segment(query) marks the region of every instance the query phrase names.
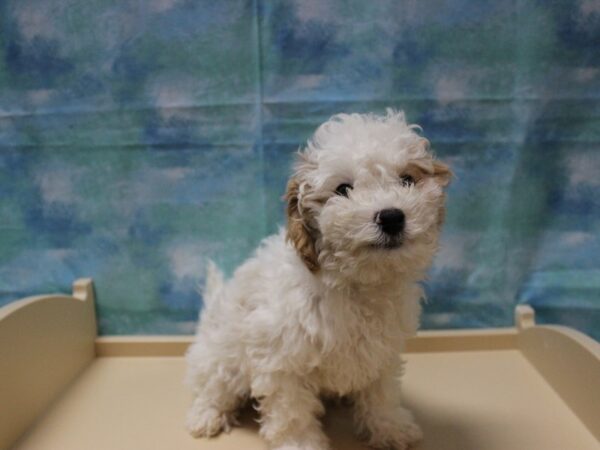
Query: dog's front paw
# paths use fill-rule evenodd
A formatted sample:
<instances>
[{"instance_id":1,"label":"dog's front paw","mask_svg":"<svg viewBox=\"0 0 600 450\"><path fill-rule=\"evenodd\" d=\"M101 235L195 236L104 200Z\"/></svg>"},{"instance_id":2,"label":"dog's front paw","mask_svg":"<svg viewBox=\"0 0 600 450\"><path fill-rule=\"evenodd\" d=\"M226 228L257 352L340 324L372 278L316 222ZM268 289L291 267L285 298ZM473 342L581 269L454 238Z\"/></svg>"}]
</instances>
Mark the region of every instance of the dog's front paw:
<instances>
[{"instance_id":1,"label":"dog's front paw","mask_svg":"<svg viewBox=\"0 0 600 450\"><path fill-rule=\"evenodd\" d=\"M405 422L396 425L396 429L392 436L389 439L389 445L396 450L404 450L415 444L423 439L423 433L419 425L413 422Z\"/></svg>"},{"instance_id":2,"label":"dog's front paw","mask_svg":"<svg viewBox=\"0 0 600 450\"><path fill-rule=\"evenodd\" d=\"M372 434L369 443L372 447L379 449L407 450L411 446L424 438L421 428L414 422L395 423L393 429L389 429L376 435Z\"/></svg>"},{"instance_id":3,"label":"dog's front paw","mask_svg":"<svg viewBox=\"0 0 600 450\"><path fill-rule=\"evenodd\" d=\"M328 439L324 433L319 429L305 431L299 434L291 433L278 443L271 442L270 445L271 450L329 450L330 448Z\"/></svg>"},{"instance_id":4,"label":"dog's front paw","mask_svg":"<svg viewBox=\"0 0 600 450\"><path fill-rule=\"evenodd\" d=\"M215 408L210 407L200 410L190 410L187 417L186 426L191 435L195 437L211 437L217 435L222 431L229 432L232 426L239 424L233 414L221 411Z\"/></svg>"},{"instance_id":5,"label":"dog's front paw","mask_svg":"<svg viewBox=\"0 0 600 450\"><path fill-rule=\"evenodd\" d=\"M288 443L282 444L278 446L272 446L271 449L274 450L329 450L329 447L327 443L323 443L297 442L292 443Z\"/></svg>"},{"instance_id":6,"label":"dog's front paw","mask_svg":"<svg viewBox=\"0 0 600 450\"><path fill-rule=\"evenodd\" d=\"M280 446L274 447L272 447L272 450L328 450L328 448L316 447L308 446L293 444L285 444Z\"/></svg>"},{"instance_id":7,"label":"dog's front paw","mask_svg":"<svg viewBox=\"0 0 600 450\"><path fill-rule=\"evenodd\" d=\"M400 414L396 417L383 417L376 421L370 423L368 428L369 444L372 448L383 449L406 450L423 438L423 433L420 427L414 421L408 411L402 410Z\"/></svg>"}]
</instances>

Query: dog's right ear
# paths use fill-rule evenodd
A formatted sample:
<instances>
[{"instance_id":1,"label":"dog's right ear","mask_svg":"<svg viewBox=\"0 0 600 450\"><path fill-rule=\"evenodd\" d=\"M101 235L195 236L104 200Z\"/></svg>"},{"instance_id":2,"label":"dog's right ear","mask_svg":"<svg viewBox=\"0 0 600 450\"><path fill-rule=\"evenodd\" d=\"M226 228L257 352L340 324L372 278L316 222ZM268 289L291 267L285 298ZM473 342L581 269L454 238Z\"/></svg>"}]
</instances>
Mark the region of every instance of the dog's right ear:
<instances>
[{"instance_id":1,"label":"dog's right ear","mask_svg":"<svg viewBox=\"0 0 600 450\"><path fill-rule=\"evenodd\" d=\"M437 160L433 160L433 176L438 180L439 184L443 187L447 187L450 183L452 179L453 174L449 166Z\"/></svg>"},{"instance_id":2,"label":"dog's right ear","mask_svg":"<svg viewBox=\"0 0 600 450\"><path fill-rule=\"evenodd\" d=\"M301 207L299 198L300 192L300 182L296 177L292 177L288 183L285 198L287 202L287 230L286 239L293 244L298 254L304 263L311 272L315 272L319 269L318 264L317 252L315 246L315 240L311 234L305 215Z\"/></svg>"}]
</instances>

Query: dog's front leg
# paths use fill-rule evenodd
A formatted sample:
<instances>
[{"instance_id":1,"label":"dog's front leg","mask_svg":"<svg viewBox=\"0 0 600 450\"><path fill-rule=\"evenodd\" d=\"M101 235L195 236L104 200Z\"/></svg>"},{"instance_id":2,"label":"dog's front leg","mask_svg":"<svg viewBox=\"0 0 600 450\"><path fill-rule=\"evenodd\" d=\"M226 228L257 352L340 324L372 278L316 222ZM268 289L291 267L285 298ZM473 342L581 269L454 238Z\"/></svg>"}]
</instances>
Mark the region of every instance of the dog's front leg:
<instances>
[{"instance_id":1,"label":"dog's front leg","mask_svg":"<svg viewBox=\"0 0 600 450\"><path fill-rule=\"evenodd\" d=\"M305 381L293 375L273 374L255 380L252 389L252 395L259 398L259 410L261 414L261 422L260 433L268 442L271 448L275 450L329 450L328 440L323 431L318 417L324 413L324 408L316 392L307 385Z\"/></svg>"},{"instance_id":2,"label":"dog's front leg","mask_svg":"<svg viewBox=\"0 0 600 450\"><path fill-rule=\"evenodd\" d=\"M422 432L420 428L414 421L411 412L401 406L400 395L400 370L395 370L383 374L382 376L363 390L358 392L354 396L354 419L359 433L367 438L369 445L375 448L393 448L399 450L405 450L412 444L422 439Z\"/></svg>"}]
</instances>

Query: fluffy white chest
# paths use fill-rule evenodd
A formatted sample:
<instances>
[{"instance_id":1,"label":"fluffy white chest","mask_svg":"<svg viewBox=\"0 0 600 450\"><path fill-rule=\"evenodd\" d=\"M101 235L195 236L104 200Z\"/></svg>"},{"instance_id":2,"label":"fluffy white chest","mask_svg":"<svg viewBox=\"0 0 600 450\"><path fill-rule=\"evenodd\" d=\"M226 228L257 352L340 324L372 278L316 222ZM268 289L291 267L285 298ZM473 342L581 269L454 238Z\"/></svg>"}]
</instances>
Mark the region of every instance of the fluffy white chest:
<instances>
[{"instance_id":1,"label":"fluffy white chest","mask_svg":"<svg viewBox=\"0 0 600 450\"><path fill-rule=\"evenodd\" d=\"M401 350L402 340L402 335L394 310L374 312L366 308L350 308L343 306L336 308L332 308L322 313L322 331L321 336L322 352L320 362L315 372L316 381L325 393L343 395L362 389L377 378L382 370L394 362L394 358L398 358Z\"/></svg>"}]
</instances>

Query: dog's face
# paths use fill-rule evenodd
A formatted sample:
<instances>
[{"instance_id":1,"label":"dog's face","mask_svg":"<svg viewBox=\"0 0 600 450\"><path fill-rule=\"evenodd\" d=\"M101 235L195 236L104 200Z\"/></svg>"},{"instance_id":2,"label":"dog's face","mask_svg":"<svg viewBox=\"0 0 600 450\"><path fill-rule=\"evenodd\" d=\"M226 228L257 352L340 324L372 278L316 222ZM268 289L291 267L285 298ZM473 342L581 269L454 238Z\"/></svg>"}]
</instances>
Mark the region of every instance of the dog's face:
<instances>
[{"instance_id":1,"label":"dog's face","mask_svg":"<svg viewBox=\"0 0 600 450\"><path fill-rule=\"evenodd\" d=\"M361 115L357 114L336 116L321 126L300 154L295 173L288 185L288 237L309 269L314 272L320 269L332 270L352 276L359 272L363 277L372 272L381 272L381 265L403 272L417 272L426 269L437 248L437 241L444 214L444 187L448 185L451 175L449 168L432 157L428 141L415 132L415 127L406 124L403 114L390 111L386 116Z\"/></svg>"}]
</instances>

